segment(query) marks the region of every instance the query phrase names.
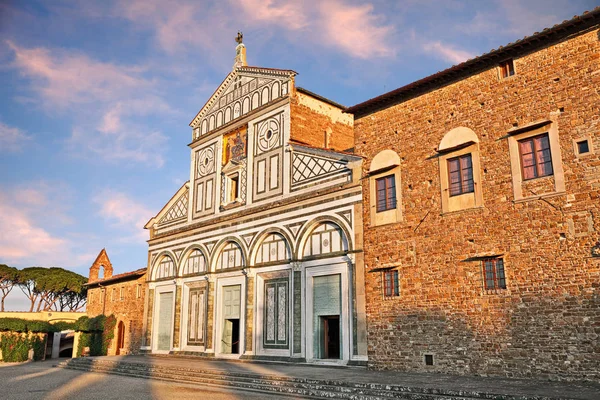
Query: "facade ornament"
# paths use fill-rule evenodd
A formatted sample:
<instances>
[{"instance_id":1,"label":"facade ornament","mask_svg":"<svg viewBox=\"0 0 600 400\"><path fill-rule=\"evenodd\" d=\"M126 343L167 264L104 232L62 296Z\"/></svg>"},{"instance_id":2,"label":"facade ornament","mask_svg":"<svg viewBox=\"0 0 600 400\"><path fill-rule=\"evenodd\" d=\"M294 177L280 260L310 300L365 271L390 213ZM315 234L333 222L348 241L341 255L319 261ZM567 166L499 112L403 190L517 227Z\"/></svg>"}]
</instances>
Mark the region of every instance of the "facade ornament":
<instances>
[{"instance_id":1,"label":"facade ornament","mask_svg":"<svg viewBox=\"0 0 600 400\"><path fill-rule=\"evenodd\" d=\"M240 31L238 31L238 33L235 39L236 43L241 44L243 43L243 33Z\"/></svg>"},{"instance_id":2,"label":"facade ornament","mask_svg":"<svg viewBox=\"0 0 600 400\"><path fill-rule=\"evenodd\" d=\"M298 272L302 270L302 262L298 261L295 261L291 262L292 267L294 272Z\"/></svg>"}]
</instances>

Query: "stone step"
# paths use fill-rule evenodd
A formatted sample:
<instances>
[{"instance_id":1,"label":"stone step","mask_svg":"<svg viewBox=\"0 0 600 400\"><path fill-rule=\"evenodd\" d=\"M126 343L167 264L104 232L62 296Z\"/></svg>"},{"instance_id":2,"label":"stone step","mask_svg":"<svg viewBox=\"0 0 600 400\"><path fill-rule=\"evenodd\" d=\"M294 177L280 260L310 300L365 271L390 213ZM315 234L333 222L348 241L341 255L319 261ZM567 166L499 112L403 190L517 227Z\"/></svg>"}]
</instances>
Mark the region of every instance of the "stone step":
<instances>
[{"instance_id":1,"label":"stone step","mask_svg":"<svg viewBox=\"0 0 600 400\"><path fill-rule=\"evenodd\" d=\"M145 363L134 363L83 358L78 358L64 361L58 364L59 367L88 371L156 379L176 381L253 390L266 392L301 396L305 398L366 400L385 399L407 399L418 400L433 399L437 400L456 399L521 400L541 400L534 396L525 397L474 392L445 390L404 386L366 383L358 383L330 380L322 380L236 372L213 369L199 369L149 365Z\"/></svg>"}]
</instances>

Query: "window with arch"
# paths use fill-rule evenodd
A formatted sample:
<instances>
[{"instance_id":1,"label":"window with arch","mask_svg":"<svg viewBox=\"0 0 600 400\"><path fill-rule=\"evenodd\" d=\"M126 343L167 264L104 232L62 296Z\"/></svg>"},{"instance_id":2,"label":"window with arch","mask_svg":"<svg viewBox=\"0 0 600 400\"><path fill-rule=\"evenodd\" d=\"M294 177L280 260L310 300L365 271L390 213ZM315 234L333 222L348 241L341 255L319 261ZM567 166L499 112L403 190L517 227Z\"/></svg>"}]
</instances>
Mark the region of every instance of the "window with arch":
<instances>
[{"instance_id":1,"label":"window with arch","mask_svg":"<svg viewBox=\"0 0 600 400\"><path fill-rule=\"evenodd\" d=\"M303 257L308 257L340 252L348 250L348 241L342 229L336 224L329 222L325 222L318 225L311 233L304 246Z\"/></svg>"},{"instance_id":2,"label":"window with arch","mask_svg":"<svg viewBox=\"0 0 600 400\"><path fill-rule=\"evenodd\" d=\"M175 276L174 269L174 264L173 260L170 256L166 255L162 257L162 258L157 266L157 269L155 275L155 279L161 279L173 277Z\"/></svg>"},{"instance_id":3,"label":"window with arch","mask_svg":"<svg viewBox=\"0 0 600 400\"><path fill-rule=\"evenodd\" d=\"M242 250L238 244L234 242L228 242L222 249L217 260L216 269L226 269L243 267L244 265L243 253Z\"/></svg>"},{"instance_id":4,"label":"window with arch","mask_svg":"<svg viewBox=\"0 0 600 400\"><path fill-rule=\"evenodd\" d=\"M206 260L204 255L200 249L194 249L189 255L184 264L183 275L191 275L206 272Z\"/></svg>"},{"instance_id":5,"label":"window with arch","mask_svg":"<svg viewBox=\"0 0 600 400\"><path fill-rule=\"evenodd\" d=\"M443 213L479 207L483 205L480 169L479 140L475 132L465 127L459 127L451 130L445 134L438 147L438 153L440 173L441 204Z\"/></svg>"},{"instance_id":6,"label":"window with arch","mask_svg":"<svg viewBox=\"0 0 600 400\"><path fill-rule=\"evenodd\" d=\"M371 225L376 226L399 222L402 220L400 159L399 155L395 152L391 150L383 150L375 156L371 162L369 171L370 191L370 205Z\"/></svg>"},{"instance_id":7,"label":"window with arch","mask_svg":"<svg viewBox=\"0 0 600 400\"><path fill-rule=\"evenodd\" d=\"M280 234L276 233L272 233L267 236L260 244L257 251L255 259L256 264L268 263L280 261L287 261L291 259L291 254L287 240Z\"/></svg>"}]
</instances>

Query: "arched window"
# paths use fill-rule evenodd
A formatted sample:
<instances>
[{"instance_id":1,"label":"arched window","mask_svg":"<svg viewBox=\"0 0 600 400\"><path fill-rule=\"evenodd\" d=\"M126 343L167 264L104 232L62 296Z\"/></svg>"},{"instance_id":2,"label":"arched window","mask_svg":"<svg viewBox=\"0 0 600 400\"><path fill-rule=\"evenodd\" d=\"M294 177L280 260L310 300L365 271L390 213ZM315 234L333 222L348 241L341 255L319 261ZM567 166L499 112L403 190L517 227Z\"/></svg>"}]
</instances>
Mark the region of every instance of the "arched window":
<instances>
[{"instance_id":1,"label":"arched window","mask_svg":"<svg viewBox=\"0 0 600 400\"><path fill-rule=\"evenodd\" d=\"M388 149L380 152L372 159L369 171L370 193L370 205L371 225L375 226L399 222L402 218L400 158L396 152Z\"/></svg>"},{"instance_id":2,"label":"arched window","mask_svg":"<svg viewBox=\"0 0 600 400\"><path fill-rule=\"evenodd\" d=\"M265 237L258 247L255 259L256 264L276 262L279 261L287 261L291 259L291 254L289 246L286 239L280 234L276 233L272 233Z\"/></svg>"},{"instance_id":3,"label":"arched window","mask_svg":"<svg viewBox=\"0 0 600 400\"><path fill-rule=\"evenodd\" d=\"M189 255L184 264L183 271L182 275L192 275L201 273L206 272L206 260L204 254L198 249L194 249Z\"/></svg>"},{"instance_id":4,"label":"arched window","mask_svg":"<svg viewBox=\"0 0 600 400\"><path fill-rule=\"evenodd\" d=\"M442 212L449 212L481 206L482 200L479 154L479 140L476 134L471 129L464 127L459 127L448 131L442 139L438 148L440 173L440 182L442 206Z\"/></svg>"},{"instance_id":5,"label":"arched window","mask_svg":"<svg viewBox=\"0 0 600 400\"><path fill-rule=\"evenodd\" d=\"M161 259L156 268L155 279L161 279L173 277L175 276L175 272L173 259L170 256L166 255L161 258Z\"/></svg>"},{"instance_id":6,"label":"arched window","mask_svg":"<svg viewBox=\"0 0 600 400\"><path fill-rule=\"evenodd\" d=\"M348 250L348 241L342 229L336 224L329 222L325 222L318 225L311 233L306 241L304 246L303 257L307 257L342 252Z\"/></svg>"},{"instance_id":7,"label":"arched window","mask_svg":"<svg viewBox=\"0 0 600 400\"><path fill-rule=\"evenodd\" d=\"M238 244L232 241L230 241L223 247L218 257L217 262L216 269L226 269L242 267L245 265L242 250Z\"/></svg>"}]
</instances>

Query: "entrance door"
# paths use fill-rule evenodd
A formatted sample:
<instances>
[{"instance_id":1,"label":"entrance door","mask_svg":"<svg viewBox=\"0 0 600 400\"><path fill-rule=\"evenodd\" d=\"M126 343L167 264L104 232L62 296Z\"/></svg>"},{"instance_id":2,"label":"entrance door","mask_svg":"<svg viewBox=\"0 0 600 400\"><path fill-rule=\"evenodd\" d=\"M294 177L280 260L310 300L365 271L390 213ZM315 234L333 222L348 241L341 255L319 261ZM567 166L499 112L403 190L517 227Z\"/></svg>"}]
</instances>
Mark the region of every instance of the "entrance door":
<instances>
[{"instance_id":1,"label":"entrance door","mask_svg":"<svg viewBox=\"0 0 600 400\"><path fill-rule=\"evenodd\" d=\"M340 359L340 328L339 324L340 320L338 315L334 316L321 316L321 322L322 324L321 329L322 351L321 358L326 359Z\"/></svg>"},{"instance_id":2,"label":"entrance door","mask_svg":"<svg viewBox=\"0 0 600 400\"><path fill-rule=\"evenodd\" d=\"M312 326L313 346L313 357L316 359L340 359L342 354L340 350L341 336L341 274L333 274L313 277L313 322Z\"/></svg>"},{"instance_id":3,"label":"entrance door","mask_svg":"<svg viewBox=\"0 0 600 400\"><path fill-rule=\"evenodd\" d=\"M125 330L125 326L123 322L121 320L118 324L117 333L117 340L116 355L120 355L121 351L122 348L123 350L124 344Z\"/></svg>"},{"instance_id":4,"label":"entrance door","mask_svg":"<svg viewBox=\"0 0 600 400\"><path fill-rule=\"evenodd\" d=\"M234 354L239 353L240 328L241 285L234 285L230 286L224 286L222 290L223 308L223 323L221 343L221 353L228 354Z\"/></svg>"},{"instance_id":5,"label":"entrance door","mask_svg":"<svg viewBox=\"0 0 600 400\"><path fill-rule=\"evenodd\" d=\"M171 331L173 315L173 292L159 293L159 311L158 332L157 351L170 351L171 345Z\"/></svg>"}]
</instances>

